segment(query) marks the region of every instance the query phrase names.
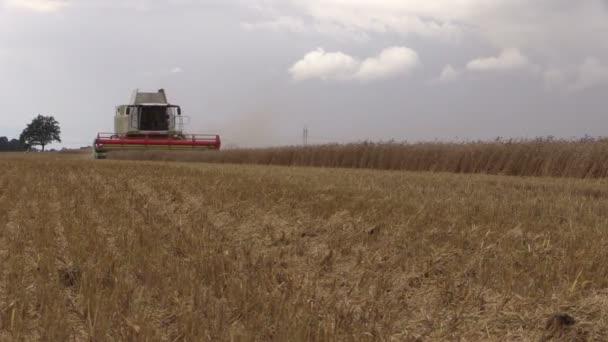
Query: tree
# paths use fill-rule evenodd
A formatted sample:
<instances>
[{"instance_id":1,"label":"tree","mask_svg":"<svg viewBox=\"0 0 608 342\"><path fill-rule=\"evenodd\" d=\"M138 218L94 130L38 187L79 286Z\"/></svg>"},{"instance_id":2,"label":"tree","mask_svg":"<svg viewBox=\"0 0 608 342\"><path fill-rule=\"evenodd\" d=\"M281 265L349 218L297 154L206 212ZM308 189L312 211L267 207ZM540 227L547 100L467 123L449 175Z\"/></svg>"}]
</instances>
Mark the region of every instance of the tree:
<instances>
[{"instance_id":1,"label":"tree","mask_svg":"<svg viewBox=\"0 0 608 342\"><path fill-rule=\"evenodd\" d=\"M0 152L20 151L24 151L25 150L25 146L19 141L17 139L13 139L9 140L8 138L4 136L0 136Z\"/></svg>"},{"instance_id":2,"label":"tree","mask_svg":"<svg viewBox=\"0 0 608 342\"><path fill-rule=\"evenodd\" d=\"M39 115L30 122L20 136L21 143L29 147L38 145L42 147L43 152L46 146L54 141L61 142L60 135L61 133L59 124L53 116L45 116Z\"/></svg>"}]
</instances>

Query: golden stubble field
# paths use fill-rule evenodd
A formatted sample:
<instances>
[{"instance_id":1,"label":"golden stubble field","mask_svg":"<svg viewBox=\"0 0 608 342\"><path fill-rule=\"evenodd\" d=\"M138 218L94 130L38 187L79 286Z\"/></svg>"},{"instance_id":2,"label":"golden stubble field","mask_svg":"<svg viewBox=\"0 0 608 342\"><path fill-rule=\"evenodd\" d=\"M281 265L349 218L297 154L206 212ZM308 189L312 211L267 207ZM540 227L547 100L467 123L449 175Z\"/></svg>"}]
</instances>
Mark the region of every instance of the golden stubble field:
<instances>
[{"instance_id":1,"label":"golden stubble field","mask_svg":"<svg viewBox=\"0 0 608 342\"><path fill-rule=\"evenodd\" d=\"M61 341L165 340L170 341L539 341L608 340L608 183L604 180L586 180L256 166L89 160L81 156L5 154L0 155L0 341L26 340Z\"/></svg>"}]
</instances>

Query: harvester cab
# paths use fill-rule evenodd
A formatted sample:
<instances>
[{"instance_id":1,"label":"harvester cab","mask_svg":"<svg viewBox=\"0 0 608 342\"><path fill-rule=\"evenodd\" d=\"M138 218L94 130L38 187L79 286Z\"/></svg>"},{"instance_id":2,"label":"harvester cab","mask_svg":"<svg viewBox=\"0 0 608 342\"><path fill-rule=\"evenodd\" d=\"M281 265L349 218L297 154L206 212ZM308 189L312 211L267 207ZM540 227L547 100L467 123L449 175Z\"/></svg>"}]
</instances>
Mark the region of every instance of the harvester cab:
<instances>
[{"instance_id":1,"label":"harvester cab","mask_svg":"<svg viewBox=\"0 0 608 342\"><path fill-rule=\"evenodd\" d=\"M114 121L114 133L99 133L94 142L95 159L104 159L109 151L123 150L218 150L222 144L219 135L196 134L184 134L184 127L188 122L188 117L182 115L181 107L169 103L165 91L161 89L154 93L134 91L130 105L117 106Z\"/></svg>"}]
</instances>

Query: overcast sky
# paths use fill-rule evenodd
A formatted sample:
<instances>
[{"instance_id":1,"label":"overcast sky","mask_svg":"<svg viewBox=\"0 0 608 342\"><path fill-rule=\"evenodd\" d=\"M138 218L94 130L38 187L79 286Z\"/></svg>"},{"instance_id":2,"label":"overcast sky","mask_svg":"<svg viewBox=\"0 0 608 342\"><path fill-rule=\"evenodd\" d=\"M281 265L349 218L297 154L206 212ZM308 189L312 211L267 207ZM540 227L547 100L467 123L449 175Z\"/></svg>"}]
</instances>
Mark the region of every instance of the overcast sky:
<instances>
[{"instance_id":1,"label":"overcast sky","mask_svg":"<svg viewBox=\"0 0 608 342\"><path fill-rule=\"evenodd\" d=\"M312 143L370 140L456 140L511 137L608 135L608 0L0 0L0 135L15 137L36 114L54 115L62 125L64 146L75 147L91 143L97 131L113 131L114 106L128 102L133 89L152 90L165 87L171 102L181 105L191 119L190 132L220 133L229 145L250 146L300 143L303 126L308 126Z\"/></svg>"}]
</instances>

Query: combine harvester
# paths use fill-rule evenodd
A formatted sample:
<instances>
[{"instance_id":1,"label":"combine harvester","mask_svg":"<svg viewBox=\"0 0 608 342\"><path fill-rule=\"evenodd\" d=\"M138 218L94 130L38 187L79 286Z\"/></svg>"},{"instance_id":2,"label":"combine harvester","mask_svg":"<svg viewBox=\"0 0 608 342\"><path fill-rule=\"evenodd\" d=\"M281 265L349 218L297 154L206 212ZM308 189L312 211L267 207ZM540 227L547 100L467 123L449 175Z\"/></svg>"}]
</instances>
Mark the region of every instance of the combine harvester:
<instances>
[{"instance_id":1,"label":"combine harvester","mask_svg":"<svg viewBox=\"0 0 608 342\"><path fill-rule=\"evenodd\" d=\"M118 106L115 117L115 133L99 133L94 142L94 159L105 159L108 152L113 151L152 150L219 150L221 145L220 135L184 134L183 130L187 117L181 115L181 108L168 102L165 91L161 89L155 93L150 93L134 91L131 104Z\"/></svg>"}]
</instances>

